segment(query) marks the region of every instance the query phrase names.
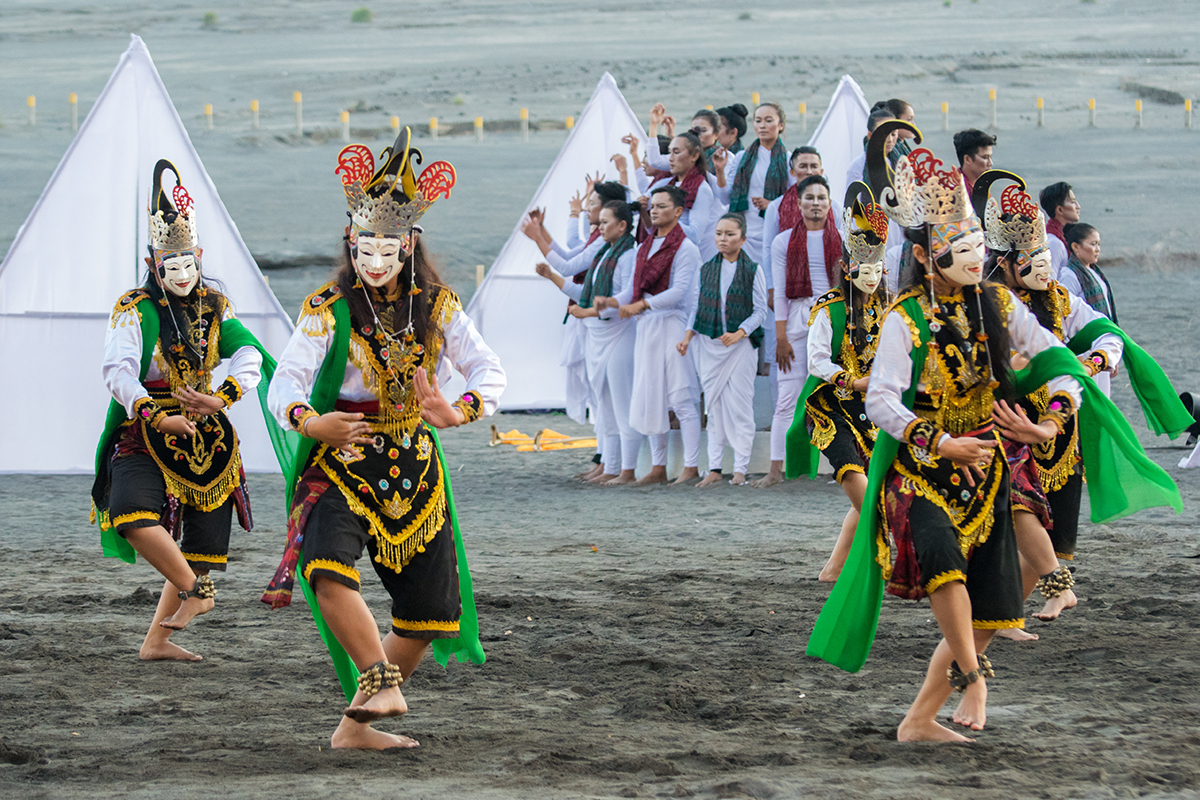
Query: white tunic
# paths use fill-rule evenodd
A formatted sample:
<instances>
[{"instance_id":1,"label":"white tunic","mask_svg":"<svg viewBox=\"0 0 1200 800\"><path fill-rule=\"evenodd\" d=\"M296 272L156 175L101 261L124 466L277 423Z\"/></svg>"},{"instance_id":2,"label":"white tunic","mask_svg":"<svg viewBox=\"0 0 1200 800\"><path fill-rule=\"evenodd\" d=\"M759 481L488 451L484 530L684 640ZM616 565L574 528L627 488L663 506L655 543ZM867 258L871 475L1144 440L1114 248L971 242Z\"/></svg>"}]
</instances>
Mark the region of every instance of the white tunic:
<instances>
[{"instance_id":1,"label":"white tunic","mask_svg":"<svg viewBox=\"0 0 1200 800\"><path fill-rule=\"evenodd\" d=\"M747 228L747 240L744 248L753 260L763 264L762 250L764 245L764 216L760 216L759 211L751 201L745 213ZM765 196L765 182L770 163L770 150L760 147L750 178L747 199ZM728 208L730 201L732 185L739 166L748 151L744 150L735 154L727 160L725 171L725 187L715 187L716 196L719 202ZM787 178L788 188L796 183L795 177L789 172Z\"/></svg>"},{"instance_id":2,"label":"white tunic","mask_svg":"<svg viewBox=\"0 0 1200 800\"><path fill-rule=\"evenodd\" d=\"M702 259L706 261L717 253L712 232L715 227L715 217L718 207L711 188L707 182L702 182L698 188L692 207L684 209L679 223L689 240L696 244L700 251ZM643 169L639 168L635 173L639 191L648 198L655 189L670 185L672 177L663 177L651 182Z\"/></svg>"},{"instance_id":3,"label":"white tunic","mask_svg":"<svg viewBox=\"0 0 1200 800\"><path fill-rule=\"evenodd\" d=\"M334 324L320 314L306 314L301 316L293 333L281 356L268 391L268 408L282 427L291 430L287 409L292 403L308 403L317 373L334 338ZM458 370L467 380L467 391L477 391L482 399L484 417L493 414L498 407L498 400L506 384L506 377L497 356L487 345L465 313L458 308L443 331L444 339L436 373L439 385L444 385L451 377L451 367ZM338 399L354 402L377 401L377 396L365 386L363 376L357 367L348 359Z\"/></svg>"},{"instance_id":4,"label":"white tunic","mask_svg":"<svg viewBox=\"0 0 1200 800\"><path fill-rule=\"evenodd\" d=\"M785 193L771 202L765 213L764 219L763 242L772 243L781 232L779 218L780 207L784 199L789 194ZM767 287L769 291L774 288L773 261L773 247L765 247L762 254L763 258L762 265L765 270L768 283ZM842 222L842 206L831 198L831 207L830 212L833 216L840 233L845 237L844 226Z\"/></svg>"},{"instance_id":5,"label":"white tunic","mask_svg":"<svg viewBox=\"0 0 1200 800\"><path fill-rule=\"evenodd\" d=\"M915 413L903 405L902 396L911 384L913 343L910 328L898 311L891 311L882 324L866 397L867 414L873 423L896 439L904 442L904 430L916 417ZM1014 309L1008 321L1008 331L1013 348L1028 358L1051 347L1066 347L1053 334L1041 326L1032 312L1010 291L1010 301ZM1073 378L1058 376L1047 383L1050 392L1065 391L1072 399L1077 410L1081 402L1081 388ZM939 443L949 438L949 434L944 434Z\"/></svg>"},{"instance_id":6,"label":"white tunic","mask_svg":"<svg viewBox=\"0 0 1200 800\"><path fill-rule=\"evenodd\" d=\"M106 387L112 395L125 409L130 420L134 417L134 405L140 400L150 396L139 377L143 343L139 316L132 307L122 312L115 312L105 339L105 349L101 372ZM238 382L243 392L247 394L259 384L261 377L262 356L254 346L243 346L229 357L228 375ZM167 368L156 342L153 356L147 370L145 381L165 380L167 376ZM227 305L222 321L236 318L231 305Z\"/></svg>"},{"instance_id":7,"label":"white tunic","mask_svg":"<svg viewBox=\"0 0 1200 800\"><path fill-rule=\"evenodd\" d=\"M786 321L790 339L794 333L808 327L809 316L816 299L832 288L825 270L824 245L824 230L807 232L808 266L812 291L811 297L790 299L786 298L787 272L787 251L792 231L786 231L777 235L771 245L772 268L774 273L773 282L776 289L774 300L775 321Z\"/></svg>"}]
</instances>

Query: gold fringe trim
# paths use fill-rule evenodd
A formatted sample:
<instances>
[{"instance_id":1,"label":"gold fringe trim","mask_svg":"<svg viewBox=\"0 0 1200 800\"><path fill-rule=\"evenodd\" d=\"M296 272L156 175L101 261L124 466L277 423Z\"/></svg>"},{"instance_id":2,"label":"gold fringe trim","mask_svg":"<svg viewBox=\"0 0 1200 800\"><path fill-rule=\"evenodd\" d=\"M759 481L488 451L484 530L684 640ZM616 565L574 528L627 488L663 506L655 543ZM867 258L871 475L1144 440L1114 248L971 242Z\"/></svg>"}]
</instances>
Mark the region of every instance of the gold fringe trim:
<instances>
[{"instance_id":1,"label":"gold fringe trim","mask_svg":"<svg viewBox=\"0 0 1200 800\"><path fill-rule=\"evenodd\" d=\"M956 581L961 581L964 585L966 582L966 575L960 570L951 570L939 574L927 582L924 587L926 594L931 594L945 584Z\"/></svg>"},{"instance_id":2,"label":"gold fringe trim","mask_svg":"<svg viewBox=\"0 0 1200 800\"><path fill-rule=\"evenodd\" d=\"M139 511L117 516L115 519L110 519L109 527L118 527L127 523L140 520L153 520L156 522L161 518L161 514L147 511ZM107 517L108 513L104 512L102 516L103 523L103 517ZM102 526L103 531L108 529Z\"/></svg>"},{"instance_id":3,"label":"gold fringe trim","mask_svg":"<svg viewBox=\"0 0 1200 800\"><path fill-rule=\"evenodd\" d=\"M1072 554L1061 553L1056 551L1055 555L1057 558L1070 561L1074 561L1074 555Z\"/></svg>"},{"instance_id":4,"label":"gold fringe trim","mask_svg":"<svg viewBox=\"0 0 1200 800\"><path fill-rule=\"evenodd\" d=\"M979 630L984 630L1019 629L1024 628L1024 618L1019 619L1003 620L972 620L972 628Z\"/></svg>"},{"instance_id":5,"label":"gold fringe trim","mask_svg":"<svg viewBox=\"0 0 1200 800\"><path fill-rule=\"evenodd\" d=\"M183 553L184 558L189 561L196 561L219 564L227 564L227 555L211 555L203 554Z\"/></svg>"},{"instance_id":6,"label":"gold fringe trim","mask_svg":"<svg viewBox=\"0 0 1200 800\"><path fill-rule=\"evenodd\" d=\"M146 448L163 472L164 482L169 493L177 498L182 503L203 512L214 510L221 507L240 484L241 459L238 451L234 452L228 465L222 474L207 486L202 487L181 478L172 472L160 461L152 448Z\"/></svg>"},{"instance_id":7,"label":"gold fringe trim","mask_svg":"<svg viewBox=\"0 0 1200 800\"><path fill-rule=\"evenodd\" d=\"M457 632L461 629L459 621L414 621L402 620L392 617L392 623L393 627L403 630Z\"/></svg>"},{"instance_id":8,"label":"gold fringe trim","mask_svg":"<svg viewBox=\"0 0 1200 800\"><path fill-rule=\"evenodd\" d=\"M303 575L305 580L309 580L310 576L314 569L322 569L330 571L351 579L361 586L361 576L358 570L353 567L347 566L341 563L326 559L314 559L306 564Z\"/></svg>"},{"instance_id":9,"label":"gold fringe trim","mask_svg":"<svg viewBox=\"0 0 1200 800\"><path fill-rule=\"evenodd\" d=\"M835 474L835 480L840 484L843 480L846 474L853 473L865 474L865 470L862 466L855 464L847 464L840 468Z\"/></svg>"}]
</instances>

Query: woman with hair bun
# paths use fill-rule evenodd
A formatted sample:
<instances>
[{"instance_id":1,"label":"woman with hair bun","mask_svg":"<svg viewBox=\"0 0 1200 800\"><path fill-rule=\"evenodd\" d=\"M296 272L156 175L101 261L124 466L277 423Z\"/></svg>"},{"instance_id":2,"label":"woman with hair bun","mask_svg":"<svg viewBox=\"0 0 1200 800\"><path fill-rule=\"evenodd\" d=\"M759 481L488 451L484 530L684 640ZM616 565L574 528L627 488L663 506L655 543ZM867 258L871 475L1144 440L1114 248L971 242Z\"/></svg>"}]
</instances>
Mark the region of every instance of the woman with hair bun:
<instances>
[{"instance_id":1,"label":"woman with hair bun","mask_svg":"<svg viewBox=\"0 0 1200 800\"><path fill-rule=\"evenodd\" d=\"M673 137L667 158L668 172L653 179L647 172L646 164L635 172L638 188L644 198L656 189L668 186L677 186L685 192L684 212L680 224L688 238L700 249L702 258L708 259L717 252L710 230L715 227L714 212L716 205L712 189L706 179L707 171L701 141L694 132L689 131ZM647 165L651 161L648 154Z\"/></svg>"},{"instance_id":2,"label":"woman with hair bun","mask_svg":"<svg viewBox=\"0 0 1200 800\"><path fill-rule=\"evenodd\" d=\"M771 201L782 195L795 180L789 173L788 154L781 138L785 128L785 116L781 107L775 102L762 103L755 109L754 126L757 139L744 151L734 154L725 148L714 153L713 160L716 177L716 194L721 203L727 203L730 212L745 214L747 222L747 240L745 246L750 257L757 262L762 263L764 220L765 212Z\"/></svg>"},{"instance_id":3,"label":"woman with hair bun","mask_svg":"<svg viewBox=\"0 0 1200 800\"><path fill-rule=\"evenodd\" d=\"M719 125L717 131L717 144L734 155L744 150L741 139L747 131L747 122L748 110L742 103L736 103L729 106L720 108L715 112L719 119Z\"/></svg>"}]
</instances>

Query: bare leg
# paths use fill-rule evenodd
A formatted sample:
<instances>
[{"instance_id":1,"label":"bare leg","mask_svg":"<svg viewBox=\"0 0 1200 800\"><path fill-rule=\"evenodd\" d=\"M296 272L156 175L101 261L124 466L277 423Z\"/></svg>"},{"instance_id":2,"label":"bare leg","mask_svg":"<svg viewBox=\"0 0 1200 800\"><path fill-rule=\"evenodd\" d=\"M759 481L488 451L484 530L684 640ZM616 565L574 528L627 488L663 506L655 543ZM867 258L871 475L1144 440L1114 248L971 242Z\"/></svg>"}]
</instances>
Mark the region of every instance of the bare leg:
<instances>
[{"instance_id":1,"label":"bare leg","mask_svg":"<svg viewBox=\"0 0 1200 800\"><path fill-rule=\"evenodd\" d=\"M754 488L767 488L782 483L783 479L783 461L772 461L769 472L763 477L750 483Z\"/></svg>"},{"instance_id":2,"label":"bare leg","mask_svg":"<svg viewBox=\"0 0 1200 800\"><path fill-rule=\"evenodd\" d=\"M1026 600L1033 590L1039 577L1057 569L1058 562L1048 535L1037 516L1031 512L1021 509L1013 509L1014 529L1020 558L1023 594ZM1020 629L1007 629L996 632L1001 637L1016 641L1025 642L1038 640L1038 635L1026 632Z\"/></svg>"},{"instance_id":3,"label":"bare leg","mask_svg":"<svg viewBox=\"0 0 1200 800\"><path fill-rule=\"evenodd\" d=\"M666 465L653 465L651 471L640 479L634 482L633 486L643 486L667 483Z\"/></svg>"},{"instance_id":4,"label":"bare leg","mask_svg":"<svg viewBox=\"0 0 1200 800\"><path fill-rule=\"evenodd\" d=\"M160 525L129 529L125 533L125 539L174 587L165 591L177 596L180 591L191 591L195 585L196 575L166 529ZM158 622L162 627L181 630L195 617L211 611L215 604L213 599L192 597L180 604L173 613Z\"/></svg>"},{"instance_id":5,"label":"bare leg","mask_svg":"<svg viewBox=\"0 0 1200 800\"><path fill-rule=\"evenodd\" d=\"M710 470L701 482L697 484L697 488L705 488L721 482L722 478L722 473L717 470Z\"/></svg>"},{"instance_id":6,"label":"bare leg","mask_svg":"<svg viewBox=\"0 0 1200 800\"><path fill-rule=\"evenodd\" d=\"M823 582L833 582L837 580L848 556L859 520L861 507L866 489L867 481L864 474L850 471L844 475L841 485L852 505L845 518L834 549L819 575L819 580Z\"/></svg>"},{"instance_id":7,"label":"bare leg","mask_svg":"<svg viewBox=\"0 0 1200 800\"><path fill-rule=\"evenodd\" d=\"M200 661L202 657L170 642L169 638L175 630L159 625L162 621L175 613L181 604L174 586L170 581L165 581L155 614L139 651L139 659L146 661L167 660Z\"/></svg>"},{"instance_id":8,"label":"bare leg","mask_svg":"<svg viewBox=\"0 0 1200 800\"><path fill-rule=\"evenodd\" d=\"M964 673L978 668L977 653L983 651L991 637L992 631L976 631L972 629L970 599L964 584L954 581L943 585L929 596L931 606L944 636L932 656L925 680L915 700L898 729L898 741L937 741L966 742L973 741L940 725L935 719L953 690L946 678L946 671L955 660ZM955 712L954 722L974 730L982 730L986 721L986 680L982 678L966 688L960 709Z\"/></svg>"},{"instance_id":9,"label":"bare leg","mask_svg":"<svg viewBox=\"0 0 1200 800\"><path fill-rule=\"evenodd\" d=\"M634 469L624 470L618 475L602 483L601 485L608 486L620 486L627 485L636 481Z\"/></svg>"},{"instance_id":10,"label":"bare leg","mask_svg":"<svg viewBox=\"0 0 1200 800\"><path fill-rule=\"evenodd\" d=\"M693 480L697 480L699 477L699 472L698 467L685 467L677 479L671 485L682 485Z\"/></svg>"}]
</instances>

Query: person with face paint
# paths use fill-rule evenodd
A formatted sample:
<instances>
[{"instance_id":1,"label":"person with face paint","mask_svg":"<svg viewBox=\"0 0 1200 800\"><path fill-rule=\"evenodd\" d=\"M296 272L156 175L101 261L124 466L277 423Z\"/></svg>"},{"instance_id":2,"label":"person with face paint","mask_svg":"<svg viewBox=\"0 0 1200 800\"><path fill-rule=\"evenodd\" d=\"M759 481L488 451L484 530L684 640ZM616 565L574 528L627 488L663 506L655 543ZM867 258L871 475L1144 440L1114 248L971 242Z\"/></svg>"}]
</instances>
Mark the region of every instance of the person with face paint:
<instances>
[{"instance_id":1,"label":"person with face paint","mask_svg":"<svg viewBox=\"0 0 1200 800\"><path fill-rule=\"evenodd\" d=\"M1154 433L1180 434L1192 420L1158 364L1103 315L1054 280L1045 219L1018 176L995 169L978 177L973 200L977 212L983 210L992 266L1043 326L1074 351L1093 382L1125 358L1135 393L1144 406L1148 426ZM1052 440L1030 445L1031 476L1022 481L1014 469L1013 511L1022 558L1025 595L1037 587L1048 603L1035 617L1049 621L1076 604L1070 571L1060 566L1057 558L1074 559L1085 468L1091 492L1110 486L1121 487L1108 495L1133 490L1140 476L1119 473L1114 459L1084 454L1108 452L1102 448L1088 449L1102 430L1093 420L1085 424L1074 414ZM1043 386L997 416L1011 429L1028 425L1030 419L1040 419L1047 412L1048 390ZM990 186L999 179L1015 181L1004 189L999 202L989 195ZM1015 443L1005 442L1012 463ZM1099 405L1112 404L1101 397ZM1090 401L1085 413L1094 410Z\"/></svg>"},{"instance_id":2,"label":"person with face paint","mask_svg":"<svg viewBox=\"0 0 1200 800\"><path fill-rule=\"evenodd\" d=\"M636 256L631 205L616 199L605 204L600 214L601 247L588 249L571 260L565 260L554 251L547 254L548 262L537 265L537 273L550 280L573 301L568 313L580 322L586 332L585 363L591 401L596 412L596 430L602 455L601 472L587 481L609 485L621 485L633 482L638 455L643 437L629 425L629 407L633 378L633 351L636 334L636 320L620 320L617 310L622 300L631 298ZM565 281L561 275L573 273L586 276L581 284ZM590 261L583 273L576 273L579 261Z\"/></svg>"},{"instance_id":3,"label":"person with face paint","mask_svg":"<svg viewBox=\"0 0 1200 800\"><path fill-rule=\"evenodd\" d=\"M790 230L800 223L802 216L798 191L799 184L812 175L824 175L820 154L815 148L810 146L800 146L793 151L790 158L790 173L795 182L783 194L768 205L764 216L763 243L773 243L779 234ZM763 246L763 266L767 275L769 296L773 305L772 247ZM837 220L841 217L842 211L836 201L831 198L830 214Z\"/></svg>"},{"instance_id":4,"label":"person with face paint","mask_svg":"<svg viewBox=\"0 0 1200 800\"><path fill-rule=\"evenodd\" d=\"M1001 438L992 415L998 400L1016 398L1009 360L1011 349L1030 357L1062 346L1005 287L983 283L983 233L957 168L947 169L925 148L899 160L894 178L881 146L892 125L910 130L919 145L921 133L908 123L892 120L877 128L867 160L874 195L887 215L904 227L913 244L906 285L884 319L866 393L867 417L880 428L871 460L862 516L851 553L809 639L808 652L850 670L861 667L874 636L882 589L913 600L927 595L943 636L931 659L924 684L897 731L899 741L970 741L937 722L938 711L956 688L965 694L952 720L970 730L982 730L986 721L987 681L993 672L983 653L996 630L1024 626L1019 559L1009 511L1009 479L1006 459L994 457ZM1080 386L1072 377L1054 377L1049 383L1049 413L1063 423L1080 403Z\"/></svg>"},{"instance_id":5,"label":"person with face paint","mask_svg":"<svg viewBox=\"0 0 1200 800\"><path fill-rule=\"evenodd\" d=\"M233 510L245 530L251 529L252 521L236 433L225 410L258 385L265 360L274 363L235 317L229 300L203 281L195 209L174 165L165 159L155 165L149 212L149 274L144 286L125 294L116 305L106 337L102 376L113 398L97 458L96 477L92 492L93 520L100 523L104 553L134 563L136 550L167 579L139 655L144 660L201 660L198 656L170 642L167 637L214 607L215 586L209 572L226 570ZM229 376L214 390L212 372L226 360ZM168 170L176 176L174 188L163 187L162 174Z\"/></svg>"},{"instance_id":6,"label":"person with face paint","mask_svg":"<svg viewBox=\"0 0 1200 800\"><path fill-rule=\"evenodd\" d=\"M744 253L745 221L743 216L731 213L723 216L717 223L715 236L718 255L701 266L697 290L696 310L689 328L677 348L682 357L691 351L704 393L707 417L709 473L697 486L703 488L721 481L724 447L731 447L734 452L732 485L745 485L755 431L753 408L754 380L757 369L756 350L764 340L762 324L768 317L766 282L762 270Z\"/></svg>"},{"instance_id":7,"label":"person with face paint","mask_svg":"<svg viewBox=\"0 0 1200 800\"><path fill-rule=\"evenodd\" d=\"M448 196L456 178L452 165L439 160L415 175L422 154L410 146L411 132L406 128L376 163L369 147L350 144L339 153L338 166L351 218L345 237L344 262L336 278L308 296L268 391L268 404L277 421L296 442L293 456L283 462L288 495L288 538L283 558L262 601L276 608L289 604L294 583L299 581L333 660L349 705L331 739L334 748L380 749L417 746L417 741L371 729L374 720L403 715L408 707L399 686L411 676L431 642L436 659L444 665L450 655L483 663L470 579L451 488L436 430L466 424L495 411L506 380L498 360L464 313L457 295L445 286L428 258L417 221L436 199ZM356 565L365 548L391 602L391 629L381 642L376 621L359 592L361 577ZM439 389L454 367L466 377L466 392L451 402Z\"/></svg>"},{"instance_id":8,"label":"person with face paint","mask_svg":"<svg viewBox=\"0 0 1200 800\"><path fill-rule=\"evenodd\" d=\"M776 363L778 367L778 387L771 432L771 465L768 474L752 484L760 489L782 483L787 431L794 418L797 401L808 375L807 349L808 323L817 298L822 296L837 284L838 264L842 257L843 241L830 214L829 186L824 176L812 175L798 185L801 221L790 230L779 234L771 244L774 276L774 315L776 331Z\"/></svg>"},{"instance_id":9,"label":"person with face paint","mask_svg":"<svg viewBox=\"0 0 1200 800\"><path fill-rule=\"evenodd\" d=\"M711 232L715 225L714 212L716 208L712 189L706 179L707 172L701 143L696 133L689 131L672 138L668 156L668 172L652 179L647 173L644 166L635 172L639 191L647 198L657 188L668 186L677 186L685 192L684 212L679 224L690 241L698 247L702 258L711 258L716 251Z\"/></svg>"},{"instance_id":10,"label":"person with face paint","mask_svg":"<svg viewBox=\"0 0 1200 800\"><path fill-rule=\"evenodd\" d=\"M847 233L838 285L817 299L810 316L807 343L808 377L797 402L795 415L786 437L785 475L793 479L803 474L815 479L820 451L826 455L834 469L834 476L852 502L834 549L818 578L825 583L836 580L848 555L866 489L866 468L878 432L865 413L865 392L887 303L886 290L881 288L888 221L864 183L852 183L845 196L844 226Z\"/></svg>"},{"instance_id":11,"label":"person with face paint","mask_svg":"<svg viewBox=\"0 0 1200 800\"><path fill-rule=\"evenodd\" d=\"M679 484L698 478L700 422L697 406L700 398L696 373L690 361L679 357L676 347L692 318L700 260L699 250L684 234L679 224L686 195L679 186L667 186L652 190L648 210L653 233L638 247L631 293L619 306L620 319L638 318L634 355L634 377L630 407L630 424L637 431L650 437L652 470L633 485L666 483L670 411L678 418L684 451L684 469L675 482Z\"/></svg>"},{"instance_id":12,"label":"person with face paint","mask_svg":"<svg viewBox=\"0 0 1200 800\"><path fill-rule=\"evenodd\" d=\"M714 152L713 159L716 181L715 193L720 203L727 204L729 212L745 214L747 222L747 241L745 246L750 257L761 264L763 249L772 243L763 240L765 212L771 201L782 195L796 181L789 171L787 150L782 140L785 127L785 114L777 103L768 102L757 106L754 115L755 142L742 152L733 154L726 147Z\"/></svg>"}]
</instances>

